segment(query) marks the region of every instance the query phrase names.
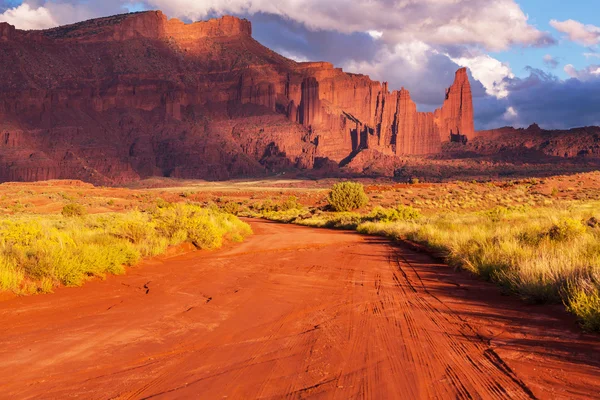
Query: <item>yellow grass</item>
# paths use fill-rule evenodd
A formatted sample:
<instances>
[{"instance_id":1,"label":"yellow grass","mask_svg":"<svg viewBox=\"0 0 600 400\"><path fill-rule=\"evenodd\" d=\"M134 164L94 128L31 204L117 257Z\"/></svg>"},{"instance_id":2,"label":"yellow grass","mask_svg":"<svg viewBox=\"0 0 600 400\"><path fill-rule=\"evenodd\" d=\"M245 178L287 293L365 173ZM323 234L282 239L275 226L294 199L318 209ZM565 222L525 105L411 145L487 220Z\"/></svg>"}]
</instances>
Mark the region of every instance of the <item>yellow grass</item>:
<instances>
[{"instance_id":1,"label":"yellow grass","mask_svg":"<svg viewBox=\"0 0 600 400\"><path fill-rule=\"evenodd\" d=\"M0 219L0 290L9 290L22 294L51 291L57 285L78 286L91 277L104 277L107 273L118 274L124 273L124 267L135 265L143 257L164 253L169 245L175 245L188 241L200 248L219 248L224 239L239 241L251 233L250 227L233 215L189 204L173 204L162 202L161 206L145 212L137 211L89 215L68 212L63 215L47 215L41 216L27 215L5 216Z\"/></svg>"}]
</instances>

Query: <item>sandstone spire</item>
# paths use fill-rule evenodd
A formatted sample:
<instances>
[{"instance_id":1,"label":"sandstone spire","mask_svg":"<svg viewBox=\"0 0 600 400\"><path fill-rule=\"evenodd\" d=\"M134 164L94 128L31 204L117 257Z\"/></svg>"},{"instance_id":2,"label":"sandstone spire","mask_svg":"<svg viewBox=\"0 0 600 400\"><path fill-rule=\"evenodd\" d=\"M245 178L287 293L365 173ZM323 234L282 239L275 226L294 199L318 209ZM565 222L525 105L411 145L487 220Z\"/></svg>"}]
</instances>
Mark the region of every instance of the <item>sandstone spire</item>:
<instances>
[{"instance_id":1,"label":"sandstone spire","mask_svg":"<svg viewBox=\"0 0 600 400\"><path fill-rule=\"evenodd\" d=\"M461 68L456 73L454 83L447 89L444 103L442 107L435 111L435 120L440 129L440 137L442 142L449 141L451 134L464 136L469 140L475 135L472 99L471 89L466 68Z\"/></svg>"}]
</instances>

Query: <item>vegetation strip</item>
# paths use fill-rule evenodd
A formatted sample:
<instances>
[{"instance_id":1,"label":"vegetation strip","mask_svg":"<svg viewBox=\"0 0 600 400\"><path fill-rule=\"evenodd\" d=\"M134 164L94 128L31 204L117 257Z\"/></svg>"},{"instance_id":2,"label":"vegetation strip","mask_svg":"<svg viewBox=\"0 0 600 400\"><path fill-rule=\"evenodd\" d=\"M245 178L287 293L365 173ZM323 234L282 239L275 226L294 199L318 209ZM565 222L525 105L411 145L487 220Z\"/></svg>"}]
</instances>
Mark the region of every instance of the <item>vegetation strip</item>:
<instances>
[{"instance_id":1,"label":"vegetation strip","mask_svg":"<svg viewBox=\"0 0 600 400\"><path fill-rule=\"evenodd\" d=\"M241 241L252 232L249 225L241 221L237 217L214 208L205 208L191 204L174 204L158 200L153 208L142 211L85 215L85 210L80 204L68 204L63 209L62 215L24 215L4 216L0 218L0 290L14 292L18 294L29 294L50 292L59 285L78 286L91 277L104 277L108 274L123 274L126 266L134 266L144 257L156 256L165 252L168 247L190 242L200 249L218 249L225 240Z\"/></svg>"}]
</instances>

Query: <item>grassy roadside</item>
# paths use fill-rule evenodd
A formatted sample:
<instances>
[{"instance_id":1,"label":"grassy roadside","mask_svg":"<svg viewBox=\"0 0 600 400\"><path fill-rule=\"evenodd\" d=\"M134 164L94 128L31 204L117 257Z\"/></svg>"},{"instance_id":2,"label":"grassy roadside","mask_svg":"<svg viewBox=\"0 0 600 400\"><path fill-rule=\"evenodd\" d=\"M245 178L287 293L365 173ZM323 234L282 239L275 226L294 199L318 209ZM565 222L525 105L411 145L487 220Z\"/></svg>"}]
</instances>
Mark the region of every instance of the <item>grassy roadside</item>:
<instances>
[{"instance_id":1,"label":"grassy roadside","mask_svg":"<svg viewBox=\"0 0 600 400\"><path fill-rule=\"evenodd\" d=\"M144 257L154 256L165 252L168 247L191 241L199 249L212 249L220 247L224 240L242 241L244 237L252 233L250 227L233 215L211 208L203 208L197 205L159 202L155 206L145 211L134 211L86 215L76 207L65 207L62 215L22 215L4 216L0 218L0 291L12 291L18 294L29 294L50 292L59 285L79 286L92 277L103 277L107 274L123 274L126 266L134 266Z\"/></svg>"},{"instance_id":2,"label":"grassy roadside","mask_svg":"<svg viewBox=\"0 0 600 400\"><path fill-rule=\"evenodd\" d=\"M395 208L376 208L368 213L344 212L327 212L303 207L251 212L253 216L283 222L315 227L351 229L363 234L384 236L396 240L408 240L419 243L442 255L450 265L463 268L499 284L529 302L538 303L563 303L567 309L579 318L584 329L590 331L600 331L600 201L578 201L543 207L520 206L516 207L497 207L486 210L460 213L452 212L424 216L415 208L401 205Z\"/></svg>"}]
</instances>

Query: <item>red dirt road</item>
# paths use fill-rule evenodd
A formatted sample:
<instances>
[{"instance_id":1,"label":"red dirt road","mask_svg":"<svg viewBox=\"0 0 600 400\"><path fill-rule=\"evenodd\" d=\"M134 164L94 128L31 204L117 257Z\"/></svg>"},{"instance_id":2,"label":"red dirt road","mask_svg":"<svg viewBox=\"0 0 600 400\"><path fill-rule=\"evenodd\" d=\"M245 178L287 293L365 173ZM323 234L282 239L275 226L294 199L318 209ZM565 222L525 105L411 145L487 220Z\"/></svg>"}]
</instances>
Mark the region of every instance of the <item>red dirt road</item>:
<instances>
[{"instance_id":1,"label":"red dirt road","mask_svg":"<svg viewBox=\"0 0 600 400\"><path fill-rule=\"evenodd\" d=\"M213 252L198 252L146 263L143 267L131 269L127 275L89 283L82 288L62 289L51 295L15 299L0 302L0 398L210 398L342 398L595 398L600 394L600 337L580 334L571 318L552 306L527 306L512 297L502 296L496 287L436 262L430 257L380 239L342 232L252 221L255 234L244 243Z\"/></svg>"}]
</instances>

